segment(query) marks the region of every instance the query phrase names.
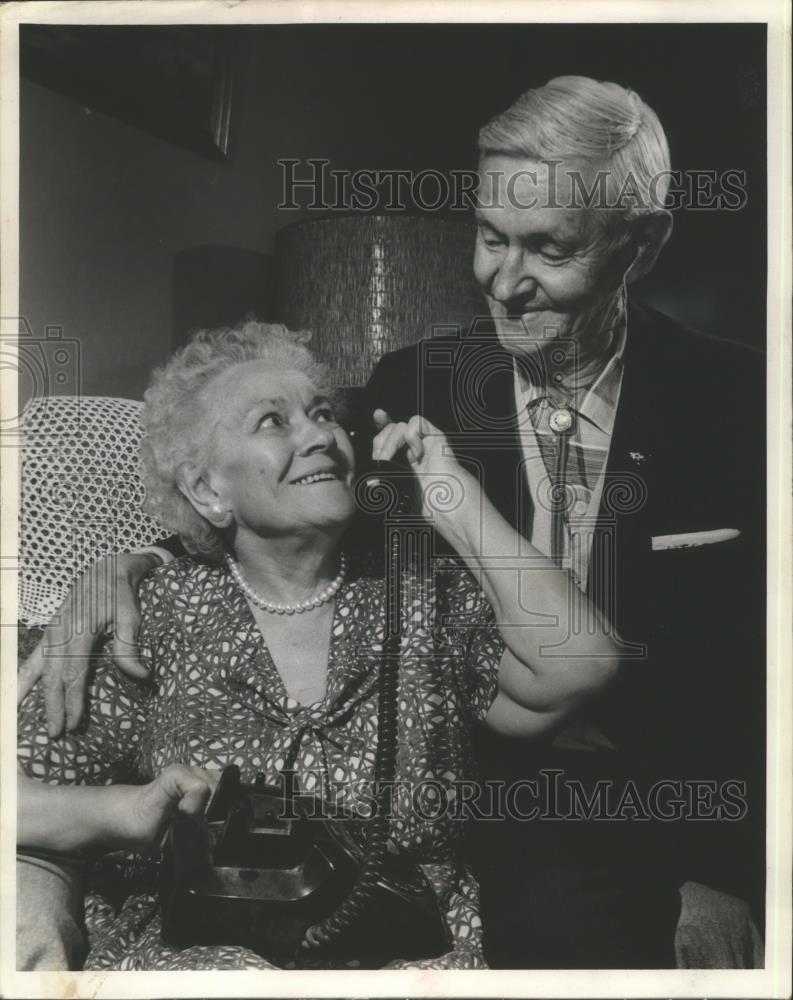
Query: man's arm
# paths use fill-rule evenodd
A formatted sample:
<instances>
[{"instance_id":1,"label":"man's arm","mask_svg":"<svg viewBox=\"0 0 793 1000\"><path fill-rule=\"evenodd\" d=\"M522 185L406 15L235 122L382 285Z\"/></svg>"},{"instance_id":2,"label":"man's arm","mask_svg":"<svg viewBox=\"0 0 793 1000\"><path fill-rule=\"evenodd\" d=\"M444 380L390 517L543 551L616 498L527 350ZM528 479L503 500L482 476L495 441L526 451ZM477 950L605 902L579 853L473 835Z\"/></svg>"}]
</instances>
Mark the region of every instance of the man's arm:
<instances>
[{"instance_id":1,"label":"man's arm","mask_svg":"<svg viewBox=\"0 0 793 1000\"><path fill-rule=\"evenodd\" d=\"M149 674L138 658L137 640L140 618L137 590L144 577L163 561L156 554L150 552L139 554L122 554L100 559L75 581L66 600L53 620L48 626L40 643L18 672L18 703L40 679L42 683L49 735L56 738L66 728L73 731L79 724L84 712L91 654L106 635L113 631L112 657L115 664L132 678L145 679Z\"/></svg>"}]
</instances>

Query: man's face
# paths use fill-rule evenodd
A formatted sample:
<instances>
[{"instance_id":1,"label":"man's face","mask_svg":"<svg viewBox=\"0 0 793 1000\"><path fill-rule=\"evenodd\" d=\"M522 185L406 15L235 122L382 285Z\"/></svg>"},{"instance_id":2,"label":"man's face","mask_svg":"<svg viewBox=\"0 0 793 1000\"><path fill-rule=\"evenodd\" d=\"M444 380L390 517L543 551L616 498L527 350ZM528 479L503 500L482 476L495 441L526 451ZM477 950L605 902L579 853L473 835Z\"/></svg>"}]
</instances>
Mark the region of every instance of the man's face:
<instances>
[{"instance_id":1,"label":"man's face","mask_svg":"<svg viewBox=\"0 0 793 1000\"><path fill-rule=\"evenodd\" d=\"M568 172L577 166L560 162L554 170L545 163L505 156L488 156L480 164L479 206L476 213L478 226L474 264L475 276L485 292L502 346L516 354L531 354L544 344L561 341L578 342L587 329L599 326L617 294L627 265L625 244L620 251L593 208L575 207L575 192Z\"/></svg>"}]
</instances>

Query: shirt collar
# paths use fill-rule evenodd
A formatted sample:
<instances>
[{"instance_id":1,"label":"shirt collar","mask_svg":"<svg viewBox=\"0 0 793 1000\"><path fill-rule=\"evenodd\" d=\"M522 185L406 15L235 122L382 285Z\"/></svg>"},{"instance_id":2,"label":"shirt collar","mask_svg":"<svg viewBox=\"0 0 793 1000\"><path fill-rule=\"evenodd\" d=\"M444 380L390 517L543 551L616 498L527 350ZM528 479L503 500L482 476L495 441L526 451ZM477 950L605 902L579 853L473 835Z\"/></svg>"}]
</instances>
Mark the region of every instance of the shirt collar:
<instances>
[{"instance_id":1,"label":"shirt collar","mask_svg":"<svg viewBox=\"0 0 793 1000\"><path fill-rule=\"evenodd\" d=\"M625 346L627 337L627 322L624 314L615 331L616 342L607 362L593 384L577 393L573 407L576 412L603 432L610 434L613 428L622 376ZM515 383L519 401L523 402L524 409L546 394L544 387L535 385L523 379L519 366L515 365Z\"/></svg>"}]
</instances>

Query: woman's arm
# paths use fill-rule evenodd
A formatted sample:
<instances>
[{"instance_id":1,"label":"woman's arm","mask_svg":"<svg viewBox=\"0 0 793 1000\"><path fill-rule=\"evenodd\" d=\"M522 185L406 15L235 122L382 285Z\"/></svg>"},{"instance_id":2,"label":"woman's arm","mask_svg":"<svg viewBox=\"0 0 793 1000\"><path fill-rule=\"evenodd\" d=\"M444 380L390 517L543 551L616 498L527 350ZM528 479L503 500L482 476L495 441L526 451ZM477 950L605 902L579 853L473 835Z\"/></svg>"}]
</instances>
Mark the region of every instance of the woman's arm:
<instances>
[{"instance_id":1,"label":"woman's arm","mask_svg":"<svg viewBox=\"0 0 793 1000\"><path fill-rule=\"evenodd\" d=\"M486 720L488 725L503 733L518 736L533 735L553 727L589 695L601 688L617 673L618 659L609 624L576 585L571 574L557 567L515 531L489 501L476 478L460 467L442 433L419 416L406 423L385 425L374 441L373 459L390 461L403 448L422 488L425 514L475 575L491 605L506 646L499 670L499 693ZM440 483L455 492L454 501L433 505L432 498ZM374 419L382 424L385 415L379 412Z\"/></svg>"},{"instance_id":2,"label":"woman's arm","mask_svg":"<svg viewBox=\"0 0 793 1000\"><path fill-rule=\"evenodd\" d=\"M148 785L77 786L44 784L20 772L18 776L18 813L17 842L20 849L34 849L70 853L93 849L156 850L170 820L178 813L201 817L218 776L202 769L175 765L165 769Z\"/></svg>"}]
</instances>

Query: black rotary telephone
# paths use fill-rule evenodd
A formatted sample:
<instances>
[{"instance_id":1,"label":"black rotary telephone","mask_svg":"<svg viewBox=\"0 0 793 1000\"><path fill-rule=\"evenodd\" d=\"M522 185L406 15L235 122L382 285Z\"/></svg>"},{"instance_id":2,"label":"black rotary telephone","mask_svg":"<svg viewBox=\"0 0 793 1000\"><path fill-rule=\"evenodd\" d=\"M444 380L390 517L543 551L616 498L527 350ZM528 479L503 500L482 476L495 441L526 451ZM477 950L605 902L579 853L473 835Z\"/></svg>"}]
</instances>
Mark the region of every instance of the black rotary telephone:
<instances>
[{"instance_id":1,"label":"black rotary telephone","mask_svg":"<svg viewBox=\"0 0 793 1000\"><path fill-rule=\"evenodd\" d=\"M321 816L317 799L290 795L283 780L279 785L268 785L260 775L252 785L241 784L238 767L226 767L209 807L205 827L183 817L171 824L164 847L160 889L163 938L178 948L193 944L232 944L247 947L280 967L317 968L356 966L375 969L396 958L413 959L435 957L450 948L450 938L435 895L419 866L408 855L380 849L374 826L360 837L362 822Z\"/></svg>"},{"instance_id":2,"label":"black rotary telephone","mask_svg":"<svg viewBox=\"0 0 793 1000\"><path fill-rule=\"evenodd\" d=\"M376 969L395 959L413 960L436 957L451 949L451 936L433 890L420 867L405 853L395 853L388 845L390 798L396 766L398 656L401 616L397 566L398 538L393 532L389 546L388 628L379 675L378 749L375 767L375 805L373 818L365 820L328 814L316 798L294 794L291 773L282 774L278 785L270 784L259 774L253 784L242 784L238 767L226 767L208 807L205 826L183 816L173 820L164 840L160 887L163 938L178 948L193 944L231 944L247 947L280 967L321 968L353 966ZM395 506L397 515L407 507L402 475Z\"/></svg>"}]
</instances>

